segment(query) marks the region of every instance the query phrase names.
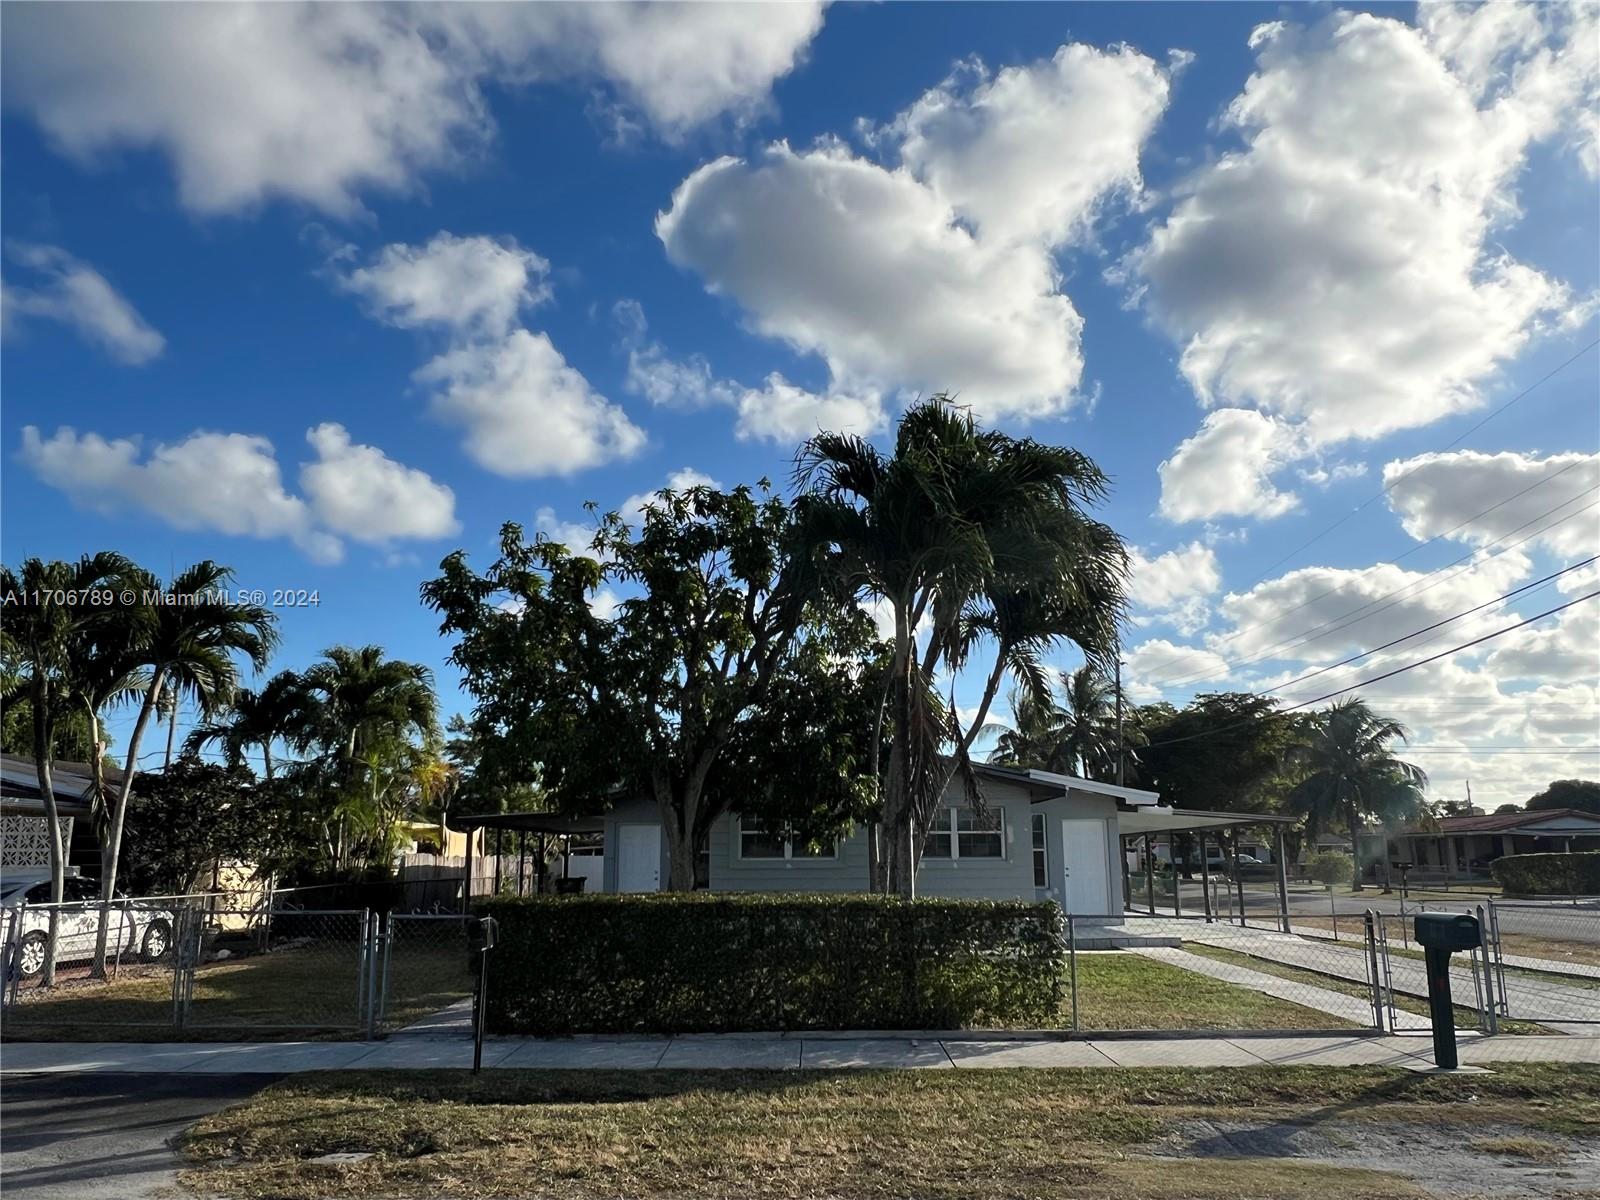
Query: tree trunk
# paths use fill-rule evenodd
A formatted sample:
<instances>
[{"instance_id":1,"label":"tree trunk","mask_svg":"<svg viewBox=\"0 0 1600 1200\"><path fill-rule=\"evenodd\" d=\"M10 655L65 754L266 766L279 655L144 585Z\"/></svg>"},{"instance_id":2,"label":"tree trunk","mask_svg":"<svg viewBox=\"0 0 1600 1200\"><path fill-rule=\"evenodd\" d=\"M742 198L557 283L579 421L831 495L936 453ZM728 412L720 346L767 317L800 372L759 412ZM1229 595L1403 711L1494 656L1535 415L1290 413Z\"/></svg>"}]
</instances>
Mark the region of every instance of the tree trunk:
<instances>
[{"instance_id":1,"label":"tree trunk","mask_svg":"<svg viewBox=\"0 0 1600 1200\"><path fill-rule=\"evenodd\" d=\"M1363 890L1360 854L1360 833L1361 829L1354 800L1348 800L1345 805L1351 840L1353 869L1352 890L1358 892Z\"/></svg>"},{"instance_id":2,"label":"tree trunk","mask_svg":"<svg viewBox=\"0 0 1600 1200\"><path fill-rule=\"evenodd\" d=\"M101 740L101 728L97 713L91 704L85 704L90 725L92 757L91 768L95 801L104 812L107 800L103 761L103 744ZM103 891L98 913L97 946L107 942L111 907ZM94 978L104 978L104 956L97 953L91 972ZM106 845L102 842L101 850L103 866Z\"/></svg>"},{"instance_id":3,"label":"tree trunk","mask_svg":"<svg viewBox=\"0 0 1600 1200\"><path fill-rule=\"evenodd\" d=\"M53 785L53 732L48 700L48 683L36 664L32 692L32 701L36 776L45 813L49 850L52 907L49 911L45 963L41 986L54 987L56 974L56 955L59 921L59 908L64 892L65 849Z\"/></svg>"},{"instance_id":4,"label":"tree trunk","mask_svg":"<svg viewBox=\"0 0 1600 1200\"><path fill-rule=\"evenodd\" d=\"M269 783L273 782L273 766L270 742L262 744L263 761L265 781Z\"/></svg>"},{"instance_id":5,"label":"tree trunk","mask_svg":"<svg viewBox=\"0 0 1600 1200\"><path fill-rule=\"evenodd\" d=\"M103 906L108 906L114 897L122 837L127 807L136 774L140 746L164 678L164 672L158 669L153 676L140 710L129 744L126 766L111 816L109 830L102 846L101 900ZM102 921L96 939L94 970L98 976L104 973L107 937L106 923Z\"/></svg>"},{"instance_id":6,"label":"tree trunk","mask_svg":"<svg viewBox=\"0 0 1600 1200\"><path fill-rule=\"evenodd\" d=\"M1380 834L1383 851L1383 893L1393 893L1392 870L1392 857L1389 851L1389 823L1385 820L1380 823Z\"/></svg>"},{"instance_id":7,"label":"tree trunk","mask_svg":"<svg viewBox=\"0 0 1600 1200\"><path fill-rule=\"evenodd\" d=\"M175 689L173 689L170 696L171 707L169 718L164 761L164 770L170 768L173 755L178 709L178 697Z\"/></svg>"}]
</instances>

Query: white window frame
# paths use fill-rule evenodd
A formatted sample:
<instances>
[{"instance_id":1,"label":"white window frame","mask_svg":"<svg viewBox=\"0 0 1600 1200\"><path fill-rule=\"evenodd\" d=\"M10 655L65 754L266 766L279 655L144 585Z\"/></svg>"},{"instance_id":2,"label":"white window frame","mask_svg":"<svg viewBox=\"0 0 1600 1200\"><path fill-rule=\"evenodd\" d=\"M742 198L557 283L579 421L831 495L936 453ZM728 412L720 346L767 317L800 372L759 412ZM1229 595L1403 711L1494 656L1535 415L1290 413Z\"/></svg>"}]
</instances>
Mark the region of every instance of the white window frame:
<instances>
[{"instance_id":1,"label":"white window frame","mask_svg":"<svg viewBox=\"0 0 1600 1200\"><path fill-rule=\"evenodd\" d=\"M999 823L995 830L959 830L956 814L961 811L977 811L966 805L943 805L935 811L942 816L942 825L930 824L923 834L923 859L928 862L957 864L963 861L960 851L960 838L964 832L969 836L976 834L995 835L1000 838L1000 854L996 856L968 856L966 861L977 862L1009 861L1010 855L1010 838L1005 819L1005 808L1001 806L988 806L986 812ZM951 852L948 856L928 854L926 848L927 838L936 834L949 836Z\"/></svg>"},{"instance_id":2,"label":"white window frame","mask_svg":"<svg viewBox=\"0 0 1600 1200\"><path fill-rule=\"evenodd\" d=\"M839 853L839 839L833 839L826 853L795 855L795 841L790 830L786 829L777 837L783 849L782 856L746 856L744 852L744 839L745 829L742 815L735 815L735 833L737 844L737 859L742 862L757 863L801 863L838 861ZM766 832L752 828L751 833Z\"/></svg>"}]
</instances>

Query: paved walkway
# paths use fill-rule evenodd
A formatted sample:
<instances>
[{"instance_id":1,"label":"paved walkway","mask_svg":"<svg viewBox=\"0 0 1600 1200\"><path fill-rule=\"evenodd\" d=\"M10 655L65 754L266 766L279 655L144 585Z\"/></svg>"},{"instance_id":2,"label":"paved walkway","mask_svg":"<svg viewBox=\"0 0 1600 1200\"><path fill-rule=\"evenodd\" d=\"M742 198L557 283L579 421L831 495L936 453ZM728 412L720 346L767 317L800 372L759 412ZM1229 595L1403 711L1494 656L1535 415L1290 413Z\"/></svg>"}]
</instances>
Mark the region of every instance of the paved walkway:
<instances>
[{"instance_id":1,"label":"paved walkway","mask_svg":"<svg viewBox=\"0 0 1600 1200\"><path fill-rule=\"evenodd\" d=\"M1139 948L1130 951L1144 957L1338 1017L1360 1027L1370 1026L1373 1021L1372 1006L1367 1000L1330 989L1285 979L1274 975L1180 950L1157 948ZM1431 1022L1427 1017L1397 1009L1393 1015L1398 1030L1431 1030Z\"/></svg>"},{"instance_id":2,"label":"paved walkway","mask_svg":"<svg viewBox=\"0 0 1600 1200\"><path fill-rule=\"evenodd\" d=\"M492 1038L484 1046L485 1068L637 1069L928 1069L1018 1067L1223 1067L1273 1065L1379 1065L1421 1070L1432 1066L1431 1039L1422 1035L1375 1036L1341 1035L1311 1037L1051 1038L1020 1036L927 1037L878 1035L701 1035L674 1037L540 1039ZM0 1071L6 1075L67 1072L141 1074L279 1074L317 1070L456 1068L471 1066L472 1046L464 1038L411 1036L373 1043L222 1043L210 1044L8 1043L0 1048ZM1459 1056L1464 1066L1509 1061L1543 1061L1600 1065L1600 1037L1480 1037L1460 1035Z\"/></svg>"}]
</instances>

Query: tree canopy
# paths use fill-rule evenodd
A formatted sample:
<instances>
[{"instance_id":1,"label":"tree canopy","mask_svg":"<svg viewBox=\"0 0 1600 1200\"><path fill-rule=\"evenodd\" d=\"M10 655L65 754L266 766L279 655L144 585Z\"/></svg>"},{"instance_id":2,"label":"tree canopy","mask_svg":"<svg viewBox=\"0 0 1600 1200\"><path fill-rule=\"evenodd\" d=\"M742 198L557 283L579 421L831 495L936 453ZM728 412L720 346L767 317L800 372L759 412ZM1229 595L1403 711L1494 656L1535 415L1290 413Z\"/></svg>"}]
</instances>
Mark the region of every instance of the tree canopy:
<instances>
[{"instance_id":1,"label":"tree canopy","mask_svg":"<svg viewBox=\"0 0 1600 1200\"><path fill-rule=\"evenodd\" d=\"M1557 809L1571 809L1600 815L1600 782L1575 779L1555 780L1526 802L1525 808L1534 811Z\"/></svg>"}]
</instances>

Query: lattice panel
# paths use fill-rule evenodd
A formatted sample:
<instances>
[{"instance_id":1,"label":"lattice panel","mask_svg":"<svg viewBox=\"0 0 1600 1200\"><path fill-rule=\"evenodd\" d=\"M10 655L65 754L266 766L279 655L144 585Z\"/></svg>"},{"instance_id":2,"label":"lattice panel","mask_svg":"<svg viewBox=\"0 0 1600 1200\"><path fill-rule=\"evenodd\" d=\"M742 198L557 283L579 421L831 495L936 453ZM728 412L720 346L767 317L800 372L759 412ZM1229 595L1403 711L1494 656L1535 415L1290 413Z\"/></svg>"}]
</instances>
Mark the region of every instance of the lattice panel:
<instances>
[{"instance_id":1,"label":"lattice panel","mask_svg":"<svg viewBox=\"0 0 1600 1200\"><path fill-rule=\"evenodd\" d=\"M22 815L0 815L0 868L49 868L49 848L48 825L45 818ZM73 818L68 817L61 820L64 848L71 845Z\"/></svg>"}]
</instances>

